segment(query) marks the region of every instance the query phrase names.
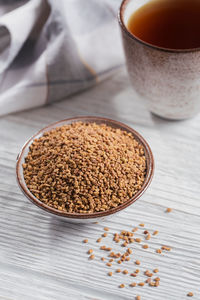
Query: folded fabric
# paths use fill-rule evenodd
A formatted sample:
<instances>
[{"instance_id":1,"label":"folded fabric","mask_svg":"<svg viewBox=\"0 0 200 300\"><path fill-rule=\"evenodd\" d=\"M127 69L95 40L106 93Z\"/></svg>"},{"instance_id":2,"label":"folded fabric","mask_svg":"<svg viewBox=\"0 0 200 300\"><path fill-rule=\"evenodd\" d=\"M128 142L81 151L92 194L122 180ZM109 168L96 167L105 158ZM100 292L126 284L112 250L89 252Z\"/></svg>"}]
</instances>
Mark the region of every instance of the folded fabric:
<instances>
[{"instance_id":1,"label":"folded fabric","mask_svg":"<svg viewBox=\"0 0 200 300\"><path fill-rule=\"evenodd\" d=\"M117 9L119 4L119 0L66 0L41 0L19 1L3 1L0 6L0 115L1 115L42 105L54 101L61 100L74 93L85 89L108 76L122 65L124 60L118 24L117 23Z\"/></svg>"}]
</instances>

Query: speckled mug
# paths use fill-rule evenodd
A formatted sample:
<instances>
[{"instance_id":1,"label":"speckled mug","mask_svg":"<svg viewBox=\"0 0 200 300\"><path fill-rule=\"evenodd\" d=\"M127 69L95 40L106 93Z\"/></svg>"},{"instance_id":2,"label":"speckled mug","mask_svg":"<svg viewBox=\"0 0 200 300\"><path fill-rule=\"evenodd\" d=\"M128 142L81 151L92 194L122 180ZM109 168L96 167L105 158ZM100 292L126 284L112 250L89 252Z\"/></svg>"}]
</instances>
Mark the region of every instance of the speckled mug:
<instances>
[{"instance_id":1,"label":"speckled mug","mask_svg":"<svg viewBox=\"0 0 200 300\"><path fill-rule=\"evenodd\" d=\"M182 50L178 49L171 49L159 47L152 45L141 40L128 31L127 26L128 20L132 13L151 0L124 0L120 6L119 15L119 22L121 29L128 70L131 82L135 90L145 100L150 111L164 118L177 120L189 118L200 112L200 48Z\"/></svg>"}]
</instances>

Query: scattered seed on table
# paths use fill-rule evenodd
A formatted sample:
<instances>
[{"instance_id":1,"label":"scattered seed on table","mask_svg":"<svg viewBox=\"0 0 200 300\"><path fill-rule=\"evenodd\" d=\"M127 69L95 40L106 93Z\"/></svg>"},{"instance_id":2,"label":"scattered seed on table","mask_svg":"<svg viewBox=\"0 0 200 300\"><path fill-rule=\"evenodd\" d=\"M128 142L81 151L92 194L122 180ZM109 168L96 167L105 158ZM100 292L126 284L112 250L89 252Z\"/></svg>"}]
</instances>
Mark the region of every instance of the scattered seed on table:
<instances>
[{"instance_id":1,"label":"scattered seed on table","mask_svg":"<svg viewBox=\"0 0 200 300\"><path fill-rule=\"evenodd\" d=\"M137 295L136 298L136 300L141 300L141 296L139 295Z\"/></svg>"},{"instance_id":2,"label":"scattered seed on table","mask_svg":"<svg viewBox=\"0 0 200 300\"><path fill-rule=\"evenodd\" d=\"M129 244L126 242L125 242L121 245L124 247L125 247Z\"/></svg>"},{"instance_id":3,"label":"scattered seed on table","mask_svg":"<svg viewBox=\"0 0 200 300\"><path fill-rule=\"evenodd\" d=\"M108 262L108 263L105 264L109 267L113 266L112 265L112 264Z\"/></svg>"},{"instance_id":4,"label":"scattered seed on table","mask_svg":"<svg viewBox=\"0 0 200 300\"><path fill-rule=\"evenodd\" d=\"M148 284L151 282L151 278L149 278L146 280L146 284L147 282Z\"/></svg>"},{"instance_id":5,"label":"scattered seed on table","mask_svg":"<svg viewBox=\"0 0 200 300\"><path fill-rule=\"evenodd\" d=\"M160 231L156 230L153 232L153 235L157 235L159 232Z\"/></svg>"},{"instance_id":6,"label":"scattered seed on table","mask_svg":"<svg viewBox=\"0 0 200 300\"><path fill-rule=\"evenodd\" d=\"M139 238L135 238L135 242L140 243L141 241L141 239Z\"/></svg>"},{"instance_id":7,"label":"scattered seed on table","mask_svg":"<svg viewBox=\"0 0 200 300\"><path fill-rule=\"evenodd\" d=\"M113 262L114 260L115 259L110 259L109 262Z\"/></svg>"},{"instance_id":8,"label":"scattered seed on table","mask_svg":"<svg viewBox=\"0 0 200 300\"><path fill-rule=\"evenodd\" d=\"M125 269L125 271L124 269L122 273L126 275L127 273L128 275L128 270Z\"/></svg>"},{"instance_id":9,"label":"scattered seed on table","mask_svg":"<svg viewBox=\"0 0 200 300\"><path fill-rule=\"evenodd\" d=\"M148 249L150 247L146 244L145 244L141 247L144 249Z\"/></svg>"},{"instance_id":10,"label":"scattered seed on table","mask_svg":"<svg viewBox=\"0 0 200 300\"><path fill-rule=\"evenodd\" d=\"M193 297L194 296L193 292L188 292L187 296L189 297Z\"/></svg>"},{"instance_id":11,"label":"scattered seed on table","mask_svg":"<svg viewBox=\"0 0 200 300\"><path fill-rule=\"evenodd\" d=\"M153 270L154 273L158 273L159 271L157 268Z\"/></svg>"},{"instance_id":12,"label":"scattered seed on table","mask_svg":"<svg viewBox=\"0 0 200 300\"><path fill-rule=\"evenodd\" d=\"M117 269L116 272L116 273L120 273L121 271L121 269Z\"/></svg>"},{"instance_id":13,"label":"scattered seed on table","mask_svg":"<svg viewBox=\"0 0 200 300\"><path fill-rule=\"evenodd\" d=\"M138 286L144 286L146 284L144 282L140 282L139 284L138 282Z\"/></svg>"},{"instance_id":14,"label":"scattered seed on table","mask_svg":"<svg viewBox=\"0 0 200 300\"><path fill-rule=\"evenodd\" d=\"M88 251L88 255L89 254L93 253L93 249L89 249Z\"/></svg>"},{"instance_id":15,"label":"scattered seed on table","mask_svg":"<svg viewBox=\"0 0 200 300\"><path fill-rule=\"evenodd\" d=\"M140 265L140 261L138 260L136 260L135 263L136 265Z\"/></svg>"},{"instance_id":16,"label":"scattered seed on table","mask_svg":"<svg viewBox=\"0 0 200 300\"><path fill-rule=\"evenodd\" d=\"M167 246L162 246L161 248L162 250L171 251L171 248Z\"/></svg>"},{"instance_id":17,"label":"scattered seed on table","mask_svg":"<svg viewBox=\"0 0 200 300\"><path fill-rule=\"evenodd\" d=\"M135 273L131 273L130 276L135 277L138 275Z\"/></svg>"},{"instance_id":18,"label":"scattered seed on table","mask_svg":"<svg viewBox=\"0 0 200 300\"><path fill-rule=\"evenodd\" d=\"M96 242L99 242L97 243L101 242L102 238L98 238Z\"/></svg>"},{"instance_id":19,"label":"scattered seed on table","mask_svg":"<svg viewBox=\"0 0 200 300\"><path fill-rule=\"evenodd\" d=\"M151 236L152 235L148 234L147 235L145 238L146 240L150 240Z\"/></svg>"},{"instance_id":20,"label":"scattered seed on table","mask_svg":"<svg viewBox=\"0 0 200 300\"><path fill-rule=\"evenodd\" d=\"M101 245L100 250L106 250L106 246L102 246Z\"/></svg>"},{"instance_id":21,"label":"scattered seed on table","mask_svg":"<svg viewBox=\"0 0 200 300\"><path fill-rule=\"evenodd\" d=\"M142 233L146 234L150 233L146 230Z\"/></svg>"},{"instance_id":22,"label":"scattered seed on table","mask_svg":"<svg viewBox=\"0 0 200 300\"><path fill-rule=\"evenodd\" d=\"M127 251L129 254L132 254L133 250L132 252L132 249L128 248Z\"/></svg>"},{"instance_id":23,"label":"scattered seed on table","mask_svg":"<svg viewBox=\"0 0 200 300\"><path fill-rule=\"evenodd\" d=\"M88 243L88 239L84 239L83 242L84 243Z\"/></svg>"},{"instance_id":24,"label":"scattered seed on table","mask_svg":"<svg viewBox=\"0 0 200 300\"><path fill-rule=\"evenodd\" d=\"M130 257L126 257L125 261L130 261Z\"/></svg>"},{"instance_id":25,"label":"scattered seed on table","mask_svg":"<svg viewBox=\"0 0 200 300\"><path fill-rule=\"evenodd\" d=\"M156 281L160 281L160 279L161 278L157 277L153 280Z\"/></svg>"},{"instance_id":26,"label":"scattered seed on table","mask_svg":"<svg viewBox=\"0 0 200 300\"><path fill-rule=\"evenodd\" d=\"M103 237L107 237L107 233L103 233L102 236Z\"/></svg>"},{"instance_id":27,"label":"scattered seed on table","mask_svg":"<svg viewBox=\"0 0 200 300\"><path fill-rule=\"evenodd\" d=\"M124 284L120 284L119 287L120 288L124 288L126 286Z\"/></svg>"},{"instance_id":28,"label":"scattered seed on table","mask_svg":"<svg viewBox=\"0 0 200 300\"><path fill-rule=\"evenodd\" d=\"M135 272L137 274L141 271L138 269L136 269Z\"/></svg>"},{"instance_id":29,"label":"scattered seed on table","mask_svg":"<svg viewBox=\"0 0 200 300\"><path fill-rule=\"evenodd\" d=\"M140 227L144 227L145 226L144 223L140 223L139 225Z\"/></svg>"},{"instance_id":30,"label":"scattered seed on table","mask_svg":"<svg viewBox=\"0 0 200 300\"><path fill-rule=\"evenodd\" d=\"M108 272L108 275L111 276L114 274L112 272Z\"/></svg>"},{"instance_id":31,"label":"scattered seed on table","mask_svg":"<svg viewBox=\"0 0 200 300\"><path fill-rule=\"evenodd\" d=\"M109 228L108 227L104 227L105 232L106 231L109 231Z\"/></svg>"},{"instance_id":32,"label":"scattered seed on table","mask_svg":"<svg viewBox=\"0 0 200 300\"><path fill-rule=\"evenodd\" d=\"M109 251L113 250L112 249L111 247L108 247L104 250Z\"/></svg>"},{"instance_id":33,"label":"scattered seed on table","mask_svg":"<svg viewBox=\"0 0 200 300\"><path fill-rule=\"evenodd\" d=\"M100 260L105 261L105 258L103 257L100 258L102 259Z\"/></svg>"},{"instance_id":34,"label":"scattered seed on table","mask_svg":"<svg viewBox=\"0 0 200 300\"><path fill-rule=\"evenodd\" d=\"M131 287L135 287L137 284L134 282L130 284Z\"/></svg>"},{"instance_id":35,"label":"scattered seed on table","mask_svg":"<svg viewBox=\"0 0 200 300\"><path fill-rule=\"evenodd\" d=\"M168 213L170 213L172 210L172 208L167 208L166 211Z\"/></svg>"},{"instance_id":36,"label":"scattered seed on table","mask_svg":"<svg viewBox=\"0 0 200 300\"><path fill-rule=\"evenodd\" d=\"M123 262L120 260L118 260L117 263L120 264Z\"/></svg>"},{"instance_id":37,"label":"scattered seed on table","mask_svg":"<svg viewBox=\"0 0 200 300\"><path fill-rule=\"evenodd\" d=\"M156 249L156 252L160 254L162 253L162 250L160 249Z\"/></svg>"},{"instance_id":38,"label":"scattered seed on table","mask_svg":"<svg viewBox=\"0 0 200 300\"><path fill-rule=\"evenodd\" d=\"M92 260L95 258L95 255L92 255L88 258Z\"/></svg>"},{"instance_id":39,"label":"scattered seed on table","mask_svg":"<svg viewBox=\"0 0 200 300\"><path fill-rule=\"evenodd\" d=\"M138 227L136 227L132 229L132 232L136 232L138 229Z\"/></svg>"}]
</instances>

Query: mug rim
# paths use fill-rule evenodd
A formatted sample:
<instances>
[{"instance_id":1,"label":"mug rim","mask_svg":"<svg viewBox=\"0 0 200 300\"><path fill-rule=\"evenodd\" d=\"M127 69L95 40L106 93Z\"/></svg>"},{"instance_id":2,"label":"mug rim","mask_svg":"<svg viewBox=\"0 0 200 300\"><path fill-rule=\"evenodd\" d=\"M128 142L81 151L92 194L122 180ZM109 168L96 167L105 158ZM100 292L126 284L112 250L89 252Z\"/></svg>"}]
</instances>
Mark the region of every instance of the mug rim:
<instances>
[{"instance_id":1,"label":"mug rim","mask_svg":"<svg viewBox=\"0 0 200 300\"><path fill-rule=\"evenodd\" d=\"M200 47L184 49L175 49L162 47L151 44L142 40L135 35L130 32L127 28L124 22L123 18L127 3L135 0L123 0L121 3L121 4L118 11L118 21L120 25L120 26L125 33L126 34L132 39L140 43L141 44L153 49L165 52L181 54L182 53L187 53L200 51Z\"/></svg>"}]
</instances>

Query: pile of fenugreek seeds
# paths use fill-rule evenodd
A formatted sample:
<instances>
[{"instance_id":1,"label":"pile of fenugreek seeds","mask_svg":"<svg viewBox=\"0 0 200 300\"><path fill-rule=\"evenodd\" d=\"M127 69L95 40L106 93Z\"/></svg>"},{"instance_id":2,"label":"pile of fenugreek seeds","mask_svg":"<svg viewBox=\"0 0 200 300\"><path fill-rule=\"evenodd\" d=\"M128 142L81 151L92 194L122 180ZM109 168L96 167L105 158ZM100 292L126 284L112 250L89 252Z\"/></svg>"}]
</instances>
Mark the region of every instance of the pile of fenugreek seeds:
<instances>
[{"instance_id":1,"label":"pile of fenugreek seeds","mask_svg":"<svg viewBox=\"0 0 200 300\"><path fill-rule=\"evenodd\" d=\"M34 140L30 147L23 166L24 178L28 189L41 201L49 206L64 212L77 213L90 213L108 210L116 207L128 200L132 197L141 189L145 179L146 171L146 160L143 146L136 141L132 134L125 131L102 124L80 122L76 122L71 124L55 128L50 131L44 133L42 137Z\"/></svg>"}]
</instances>

